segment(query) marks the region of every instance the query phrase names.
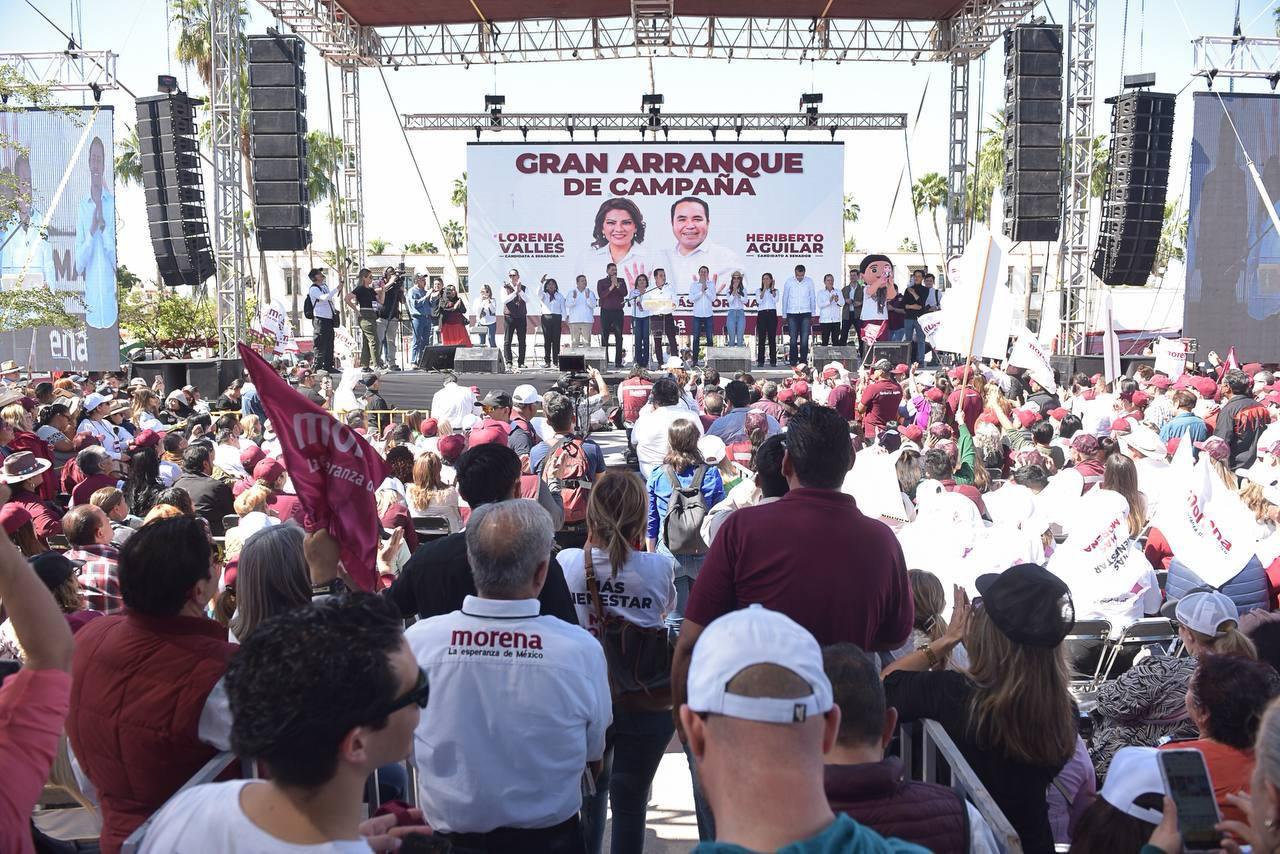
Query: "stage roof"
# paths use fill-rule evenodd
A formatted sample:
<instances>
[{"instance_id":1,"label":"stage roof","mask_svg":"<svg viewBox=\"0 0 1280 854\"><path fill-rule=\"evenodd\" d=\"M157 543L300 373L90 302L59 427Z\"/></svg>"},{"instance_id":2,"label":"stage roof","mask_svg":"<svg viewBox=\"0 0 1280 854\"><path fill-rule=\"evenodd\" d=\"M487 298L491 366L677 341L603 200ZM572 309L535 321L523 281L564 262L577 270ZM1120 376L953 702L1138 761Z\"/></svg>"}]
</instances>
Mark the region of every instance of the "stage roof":
<instances>
[{"instance_id":1,"label":"stage roof","mask_svg":"<svg viewBox=\"0 0 1280 854\"><path fill-rule=\"evenodd\" d=\"M425 0L344 0L342 5L358 25L366 26L423 26L477 23L482 20L504 22L533 19L625 18L632 14L632 4L627 0L482 0ZM964 0L786 0L785 4L765 0L675 0L674 13L681 16L729 18L851 19L936 21L951 18L964 7Z\"/></svg>"}]
</instances>

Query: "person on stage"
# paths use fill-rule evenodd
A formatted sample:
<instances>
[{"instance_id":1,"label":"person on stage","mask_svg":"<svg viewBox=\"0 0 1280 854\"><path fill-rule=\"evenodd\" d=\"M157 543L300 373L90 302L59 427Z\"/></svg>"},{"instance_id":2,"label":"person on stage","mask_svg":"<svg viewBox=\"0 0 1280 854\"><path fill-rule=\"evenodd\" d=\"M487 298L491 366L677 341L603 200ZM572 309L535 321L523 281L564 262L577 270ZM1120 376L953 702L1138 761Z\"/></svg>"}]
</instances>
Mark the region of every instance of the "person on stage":
<instances>
[{"instance_id":1,"label":"person on stage","mask_svg":"<svg viewBox=\"0 0 1280 854\"><path fill-rule=\"evenodd\" d=\"M815 288L812 279L806 275L805 265L797 265L794 270L794 275L784 282L782 290L782 310L786 317L789 340L789 364L793 367L799 363L808 361L810 330L812 318L817 312Z\"/></svg>"},{"instance_id":2,"label":"person on stage","mask_svg":"<svg viewBox=\"0 0 1280 854\"><path fill-rule=\"evenodd\" d=\"M504 322L505 326L504 341L504 356L508 366L513 365L512 344L513 335L518 338L518 367L525 367L527 322L527 301L525 295L527 288L521 283L519 272L513 268L508 272L508 280L504 287Z\"/></svg>"},{"instance_id":3,"label":"person on stage","mask_svg":"<svg viewBox=\"0 0 1280 854\"><path fill-rule=\"evenodd\" d=\"M626 284L618 277L618 265L610 262L606 267L606 277L597 282L602 330L602 344L607 362L610 335L615 338L615 349L614 368L620 368L622 363L623 345L622 337L623 331L624 303L627 292Z\"/></svg>"},{"instance_id":4,"label":"person on stage","mask_svg":"<svg viewBox=\"0 0 1280 854\"><path fill-rule=\"evenodd\" d=\"M308 295L312 302L314 338L313 343L316 370L328 373L333 372L334 332L341 287L332 290L327 284L325 271L320 268L313 268L309 273L310 285Z\"/></svg>"},{"instance_id":5,"label":"person on stage","mask_svg":"<svg viewBox=\"0 0 1280 854\"><path fill-rule=\"evenodd\" d=\"M575 287L569 291L565 297L565 302L571 336L571 344L575 349L589 347L598 299L596 292L590 289L586 275L579 274L576 278Z\"/></svg>"},{"instance_id":6,"label":"person on stage","mask_svg":"<svg viewBox=\"0 0 1280 854\"><path fill-rule=\"evenodd\" d=\"M844 301L842 309L841 324L837 342L838 346L848 346L850 328L854 327L857 319L854 313L854 298L860 286L860 274L857 267L850 267L848 271L848 280L846 284L841 290L841 295Z\"/></svg>"},{"instance_id":7,"label":"person on stage","mask_svg":"<svg viewBox=\"0 0 1280 854\"><path fill-rule=\"evenodd\" d=\"M383 368L377 332L378 295L373 285L373 272L367 268L362 268L357 275L358 283L346 297L347 305L357 312L361 336L360 367L366 370Z\"/></svg>"},{"instance_id":8,"label":"person on stage","mask_svg":"<svg viewBox=\"0 0 1280 854\"><path fill-rule=\"evenodd\" d=\"M768 348L771 367L777 367L777 330L778 318L777 314L778 294L773 275L767 272L762 274L758 299L756 331L756 367L764 367L765 351Z\"/></svg>"},{"instance_id":9,"label":"person on stage","mask_svg":"<svg viewBox=\"0 0 1280 854\"><path fill-rule=\"evenodd\" d=\"M559 292L557 280L542 276L543 289L541 295L543 310L541 317L541 326L544 354L544 367L550 368L558 366L563 317L565 312L565 297Z\"/></svg>"},{"instance_id":10,"label":"person on stage","mask_svg":"<svg viewBox=\"0 0 1280 854\"><path fill-rule=\"evenodd\" d=\"M479 296L473 320L480 330L478 334L479 338L478 346L496 347L496 325L497 305L489 285L484 285L480 287Z\"/></svg>"},{"instance_id":11,"label":"person on stage","mask_svg":"<svg viewBox=\"0 0 1280 854\"><path fill-rule=\"evenodd\" d=\"M742 271L735 271L731 277L727 294L728 304L726 320L726 346L745 346L745 321L747 300Z\"/></svg>"},{"instance_id":12,"label":"person on stage","mask_svg":"<svg viewBox=\"0 0 1280 854\"><path fill-rule=\"evenodd\" d=\"M645 237L646 228L644 219L637 205L631 199L613 198L603 202L595 215L590 248L581 259L577 269L595 271L610 263L617 264L625 278L629 279L640 273L649 274L647 256L642 247Z\"/></svg>"},{"instance_id":13,"label":"person on stage","mask_svg":"<svg viewBox=\"0 0 1280 854\"><path fill-rule=\"evenodd\" d=\"M417 365L424 350L431 344L434 321L435 304L440 296L428 290L427 276L419 274L415 278L415 286L407 293L407 302L412 323L413 335L411 359L413 365Z\"/></svg>"},{"instance_id":14,"label":"person on stage","mask_svg":"<svg viewBox=\"0 0 1280 854\"><path fill-rule=\"evenodd\" d=\"M885 255L873 254L863 258L859 266L863 284L855 295L855 315L857 319L860 352L864 353L871 343L888 339L889 331L888 302L899 294L894 283L893 262Z\"/></svg>"},{"instance_id":15,"label":"person on stage","mask_svg":"<svg viewBox=\"0 0 1280 854\"><path fill-rule=\"evenodd\" d=\"M94 137L89 147L88 162L91 182L89 195L82 200L77 213L75 249L76 271L83 279L87 326L95 328L109 328L116 323L118 312L116 289L116 231L114 195L108 191L104 181L105 163L104 145L100 137Z\"/></svg>"},{"instance_id":16,"label":"person on stage","mask_svg":"<svg viewBox=\"0 0 1280 854\"><path fill-rule=\"evenodd\" d=\"M689 295L693 305L693 324L692 345L693 361L696 366L700 361L700 343L704 332L708 348L714 347L713 329L714 301L719 292L717 280L709 277L710 271L706 265L699 267L697 280L691 285Z\"/></svg>"},{"instance_id":17,"label":"person on stage","mask_svg":"<svg viewBox=\"0 0 1280 854\"><path fill-rule=\"evenodd\" d=\"M645 302L650 314L649 322L654 344L653 354L658 364L664 364L663 338L667 343L667 355L678 356L679 352L676 341L674 315L675 305L678 298L675 287L667 282L666 272L664 268L658 268L653 271L654 278L653 285Z\"/></svg>"},{"instance_id":18,"label":"person on stage","mask_svg":"<svg viewBox=\"0 0 1280 854\"><path fill-rule=\"evenodd\" d=\"M648 339L650 328L650 312L646 304L649 293L649 282L647 274L641 273L635 277L634 287L628 297L632 311L633 355L635 365L645 367L649 365L649 346Z\"/></svg>"},{"instance_id":19,"label":"person on stage","mask_svg":"<svg viewBox=\"0 0 1280 854\"><path fill-rule=\"evenodd\" d=\"M471 342L467 327L466 312L467 307L454 285L448 285L440 302L442 315L441 334L443 346L470 346Z\"/></svg>"},{"instance_id":20,"label":"person on stage","mask_svg":"<svg viewBox=\"0 0 1280 854\"><path fill-rule=\"evenodd\" d=\"M841 322L841 315L844 301L839 291L835 290L833 274L826 274L823 279L824 288L818 296L819 326L821 338L821 344L825 346L837 343Z\"/></svg>"}]
</instances>

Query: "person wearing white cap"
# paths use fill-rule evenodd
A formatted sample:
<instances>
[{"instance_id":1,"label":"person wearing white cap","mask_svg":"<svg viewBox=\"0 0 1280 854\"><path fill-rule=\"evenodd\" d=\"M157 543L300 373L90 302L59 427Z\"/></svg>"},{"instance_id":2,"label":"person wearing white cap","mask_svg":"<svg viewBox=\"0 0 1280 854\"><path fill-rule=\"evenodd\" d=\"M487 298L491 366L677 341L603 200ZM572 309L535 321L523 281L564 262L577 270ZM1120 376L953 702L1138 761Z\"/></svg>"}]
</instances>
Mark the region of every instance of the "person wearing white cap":
<instances>
[{"instance_id":1,"label":"person wearing white cap","mask_svg":"<svg viewBox=\"0 0 1280 854\"><path fill-rule=\"evenodd\" d=\"M101 445L112 459L119 460L124 452L127 451L128 437L123 429L113 424L108 420L112 401L109 397L95 392L86 396L83 407L84 417L76 430L81 433L88 432L97 436Z\"/></svg>"},{"instance_id":2,"label":"person wearing white cap","mask_svg":"<svg viewBox=\"0 0 1280 854\"><path fill-rule=\"evenodd\" d=\"M526 447L530 450L542 441L542 435L537 422L542 421L545 425L545 420L536 416L543 398L533 385L523 384L516 387L511 396L510 428L509 445L514 448Z\"/></svg>"},{"instance_id":3,"label":"person wearing white cap","mask_svg":"<svg viewBox=\"0 0 1280 854\"><path fill-rule=\"evenodd\" d=\"M1200 658L1208 654L1258 657L1254 644L1238 627L1238 610L1229 597L1215 590L1202 589L1164 606L1161 613L1177 622L1178 634L1188 654L1177 657L1157 655L1142 658L1116 679L1105 682L1096 696L1097 723L1090 754L1100 777L1108 774L1112 757L1125 745L1155 746L1167 739L1194 738L1197 730L1184 709L1187 686Z\"/></svg>"},{"instance_id":4,"label":"person wearing white cap","mask_svg":"<svg viewBox=\"0 0 1280 854\"><path fill-rule=\"evenodd\" d=\"M828 805L823 786L823 755L834 746L840 725L840 709L836 707L818 643L810 633L783 614L755 605L727 614L710 623L703 632L689 668L687 700L678 711L689 750L697 765L701 785L715 817L715 841L703 841L694 853L765 851L916 852L926 850L896 839L887 840L847 816L836 816Z\"/></svg>"},{"instance_id":5,"label":"person wearing white cap","mask_svg":"<svg viewBox=\"0 0 1280 854\"><path fill-rule=\"evenodd\" d=\"M449 701L428 704L414 733L422 812L435 833L463 851L583 851L579 812L582 803L581 782L585 768L597 775L605 749L605 734L612 720L612 704L605 657L600 643L582 628L551 616L539 616L539 595L547 579L553 540L552 524L547 512L528 500L514 499L482 505L472 512L466 532L466 554L478 595L467 595L460 610L418 621L404 634L435 695Z\"/></svg>"},{"instance_id":6,"label":"person wearing white cap","mask_svg":"<svg viewBox=\"0 0 1280 854\"><path fill-rule=\"evenodd\" d=\"M1153 747L1129 746L1118 751L1112 762L1112 771L1097 798L1078 819L1071 840L1073 850L1113 852L1117 854L1139 854L1163 819L1163 804L1167 791L1159 766L1158 751Z\"/></svg>"}]
</instances>

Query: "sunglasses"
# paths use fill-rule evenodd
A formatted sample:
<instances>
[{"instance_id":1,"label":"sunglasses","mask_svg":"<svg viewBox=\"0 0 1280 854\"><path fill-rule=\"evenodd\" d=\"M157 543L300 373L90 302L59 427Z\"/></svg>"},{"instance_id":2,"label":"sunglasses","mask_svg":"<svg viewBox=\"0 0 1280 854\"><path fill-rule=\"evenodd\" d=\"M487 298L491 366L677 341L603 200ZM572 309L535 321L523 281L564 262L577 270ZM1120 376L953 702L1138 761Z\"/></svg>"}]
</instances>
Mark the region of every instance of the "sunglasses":
<instances>
[{"instance_id":1,"label":"sunglasses","mask_svg":"<svg viewBox=\"0 0 1280 854\"><path fill-rule=\"evenodd\" d=\"M419 667L417 681L413 688L405 694L397 698L383 708L374 713L371 720L381 720L402 709L415 704L421 709L425 709L428 703L429 687L426 671Z\"/></svg>"}]
</instances>

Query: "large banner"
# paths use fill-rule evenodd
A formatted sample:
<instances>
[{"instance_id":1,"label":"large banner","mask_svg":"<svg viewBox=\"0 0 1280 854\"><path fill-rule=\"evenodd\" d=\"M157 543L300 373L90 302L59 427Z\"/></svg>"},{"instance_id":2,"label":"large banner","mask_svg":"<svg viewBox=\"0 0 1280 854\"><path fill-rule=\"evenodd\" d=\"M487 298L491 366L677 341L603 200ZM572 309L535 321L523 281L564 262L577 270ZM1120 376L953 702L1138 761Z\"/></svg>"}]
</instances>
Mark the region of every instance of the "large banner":
<instances>
[{"instance_id":1,"label":"large banner","mask_svg":"<svg viewBox=\"0 0 1280 854\"><path fill-rule=\"evenodd\" d=\"M116 215L114 189L113 112L108 106L95 113L92 108L72 108L72 113L25 111L0 113L0 169L14 176L18 194L17 213L7 222L0 222L0 289L51 289L62 296L66 312L84 318L80 329L43 328L0 332L0 361L10 359L38 370L101 370L117 368L120 364L116 272Z\"/></svg>"},{"instance_id":2,"label":"large banner","mask_svg":"<svg viewBox=\"0 0 1280 854\"><path fill-rule=\"evenodd\" d=\"M846 282L843 260L843 145L838 143L619 143L477 143L468 145L469 287L473 298L481 285L490 285L499 301L509 269L518 269L527 288L530 314L541 313L541 276L555 278L562 294L573 287L578 274L585 275L592 290L606 275L606 265L615 262L624 281L644 272L653 285L654 271L660 267L680 298L675 314L692 312L687 293L703 265L721 293L715 302L716 315L725 316L730 278L735 271L743 272L748 314L754 314L762 274L771 273L779 290L800 263L819 290L825 273L833 275L837 289Z\"/></svg>"},{"instance_id":3,"label":"large banner","mask_svg":"<svg viewBox=\"0 0 1280 854\"><path fill-rule=\"evenodd\" d=\"M1268 362L1280 360L1280 336L1275 334L1280 315L1280 237L1265 206L1280 204L1280 94L1195 92L1190 171L1189 217L1187 235L1184 335L1198 339L1200 352L1223 351L1234 344L1252 361ZM1255 162L1268 197L1264 200L1250 175L1238 135Z\"/></svg>"}]
</instances>

